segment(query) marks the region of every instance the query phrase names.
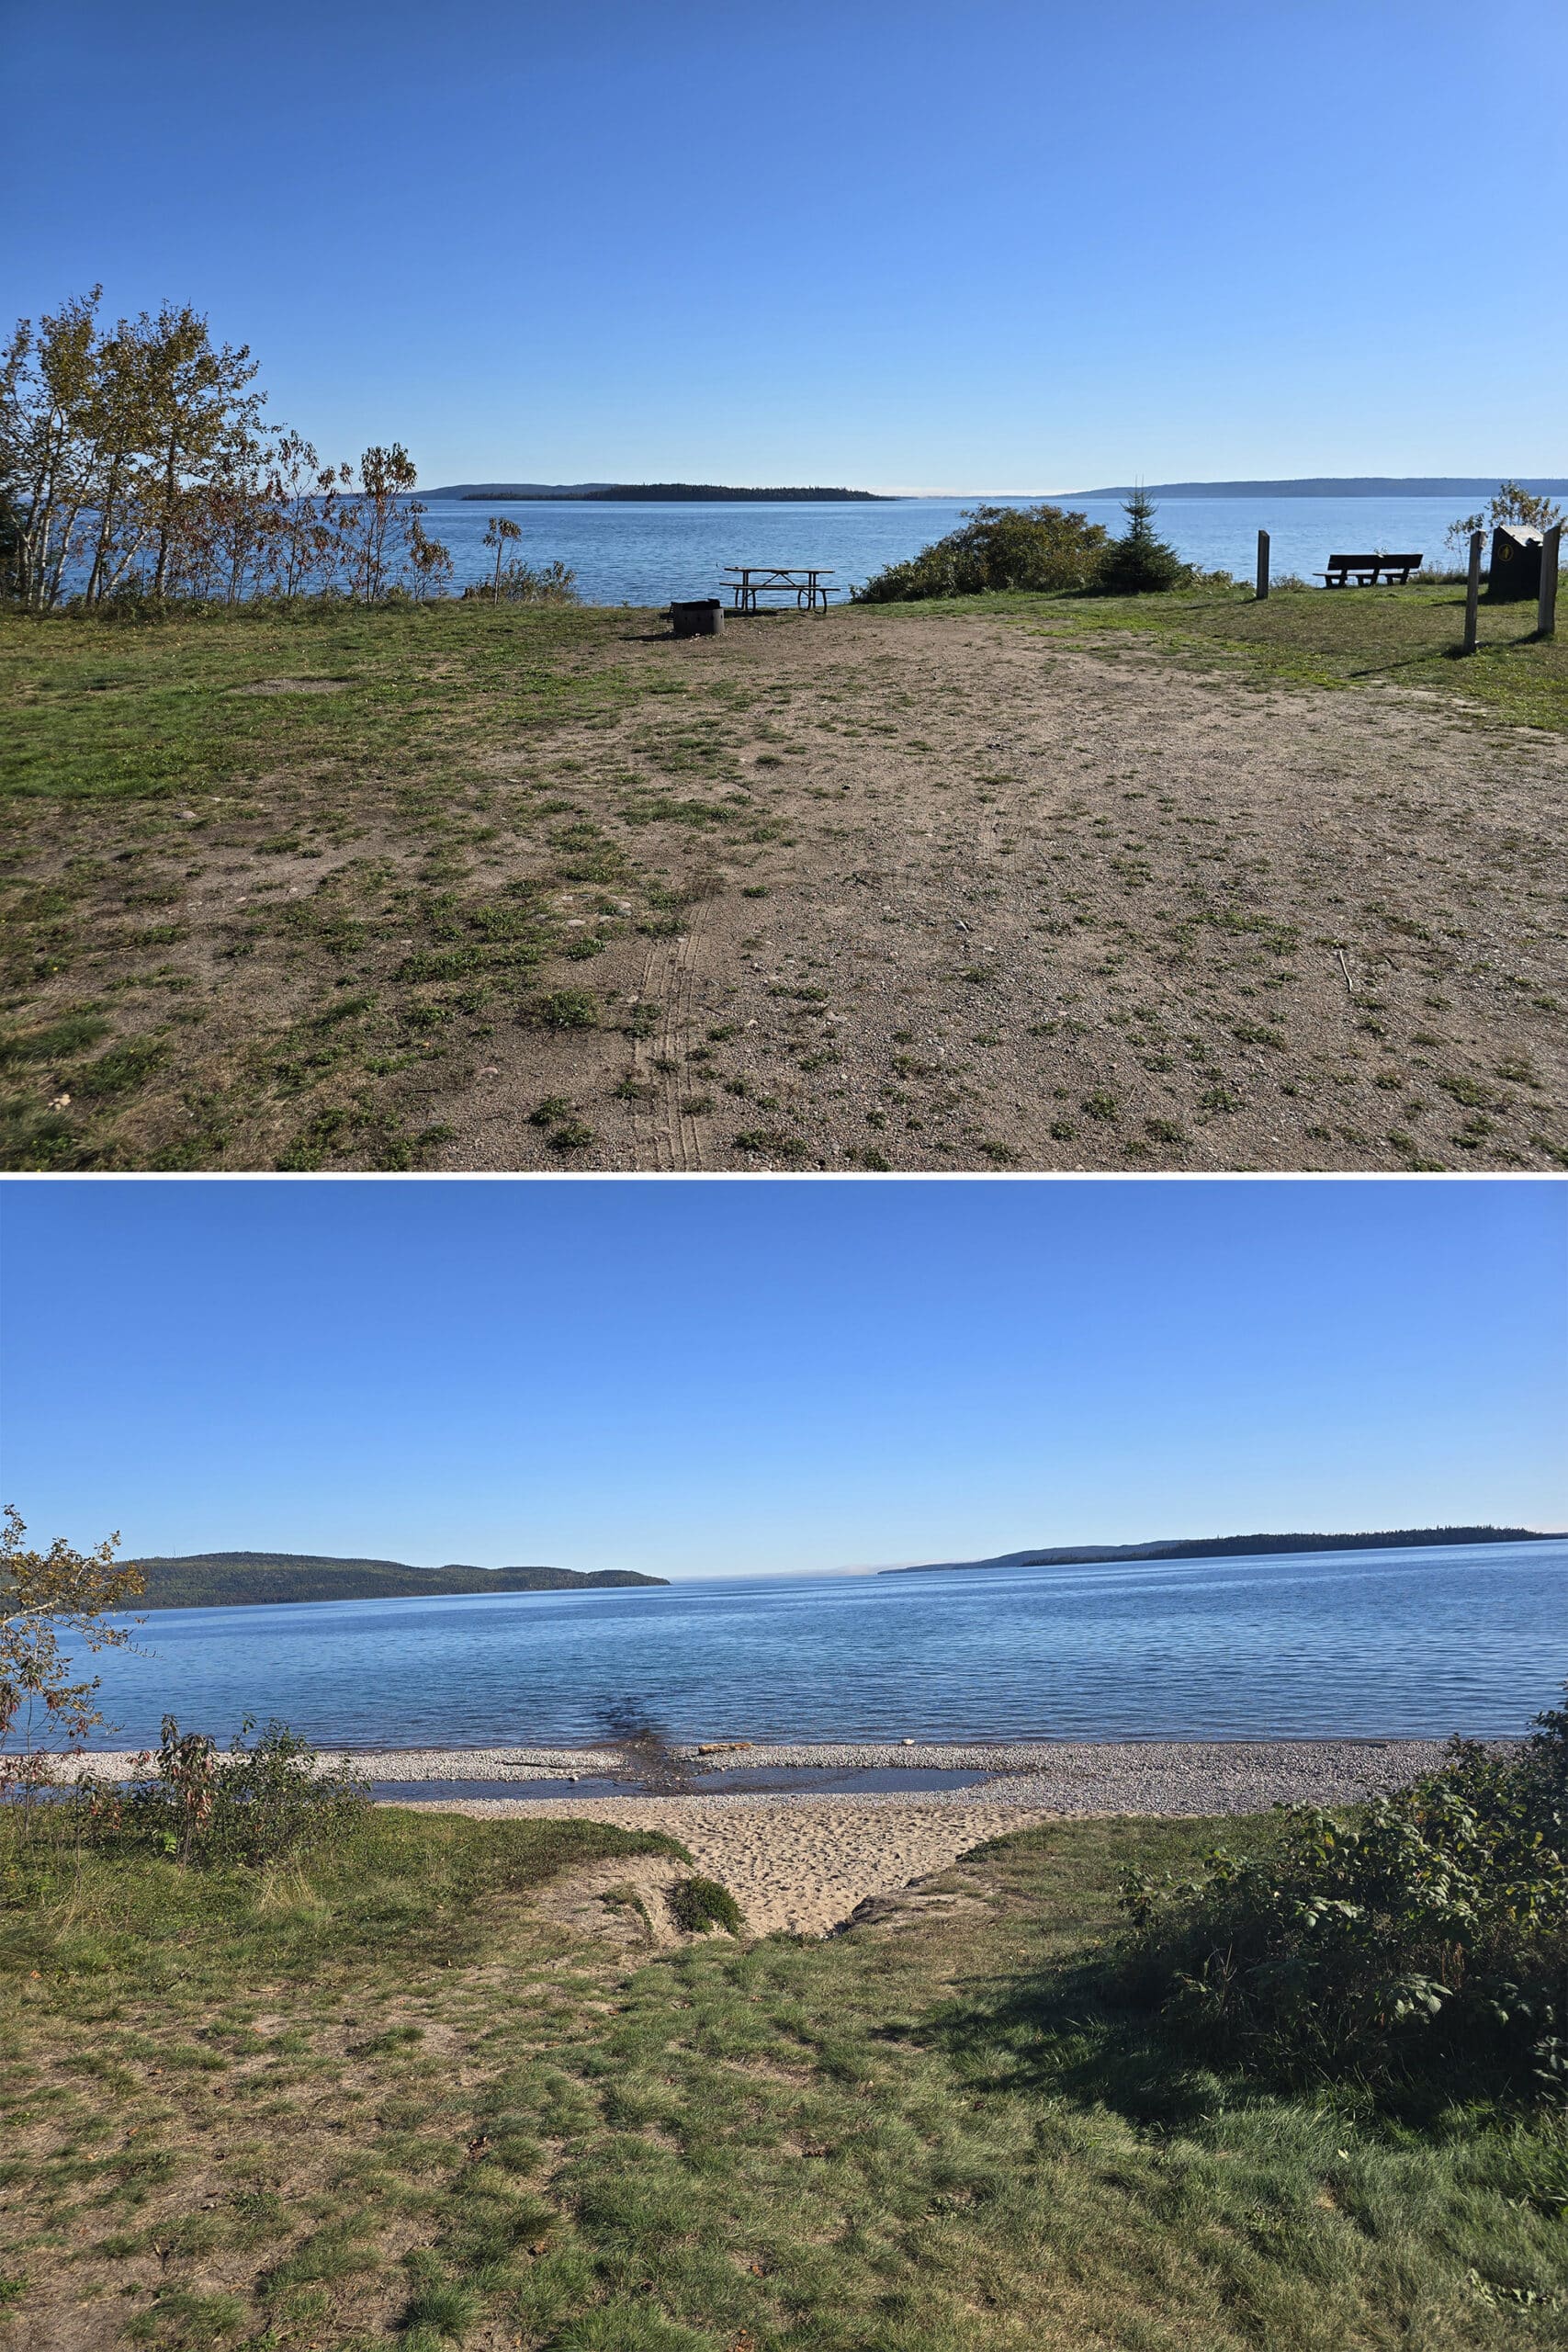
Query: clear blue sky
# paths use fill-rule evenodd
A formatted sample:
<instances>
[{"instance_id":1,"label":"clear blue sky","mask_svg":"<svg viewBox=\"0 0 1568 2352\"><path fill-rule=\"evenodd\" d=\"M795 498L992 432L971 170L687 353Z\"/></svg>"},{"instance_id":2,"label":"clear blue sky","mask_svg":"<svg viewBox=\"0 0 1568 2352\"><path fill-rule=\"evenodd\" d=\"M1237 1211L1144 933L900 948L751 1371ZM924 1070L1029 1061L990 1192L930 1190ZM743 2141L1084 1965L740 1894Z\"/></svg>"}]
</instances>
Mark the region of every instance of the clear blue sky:
<instances>
[{"instance_id":1,"label":"clear blue sky","mask_svg":"<svg viewBox=\"0 0 1568 2352\"><path fill-rule=\"evenodd\" d=\"M252 1548L691 1574L824 1569L1100 1539L1481 1521L1564 1525L1568 1184L1521 1182L17 1182L5 1187L4 1487L37 1532L92 1539L118 1525L133 1553Z\"/></svg>"},{"instance_id":2,"label":"clear blue sky","mask_svg":"<svg viewBox=\"0 0 1568 2352\"><path fill-rule=\"evenodd\" d=\"M715 6L710 0L339 0L234 8L202 0L0 0L6 141L4 307L30 313L99 278L115 312L186 298L262 357L276 408L335 456L400 436L426 479L711 479L967 490L1052 490L1120 481L1369 472L1568 471L1561 389L1568 365L1560 120L1568 78L1568 9L1540 0L837 0Z\"/></svg>"}]
</instances>

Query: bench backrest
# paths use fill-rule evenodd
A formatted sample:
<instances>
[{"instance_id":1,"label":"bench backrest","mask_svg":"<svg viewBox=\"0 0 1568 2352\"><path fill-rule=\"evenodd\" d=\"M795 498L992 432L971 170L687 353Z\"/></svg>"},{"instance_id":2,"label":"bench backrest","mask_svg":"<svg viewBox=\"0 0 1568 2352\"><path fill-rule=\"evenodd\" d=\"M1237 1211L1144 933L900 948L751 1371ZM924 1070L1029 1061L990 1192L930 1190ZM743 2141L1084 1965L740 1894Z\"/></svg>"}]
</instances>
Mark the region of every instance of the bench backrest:
<instances>
[{"instance_id":1,"label":"bench backrest","mask_svg":"<svg viewBox=\"0 0 1568 2352\"><path fill-rule=\"evenodd\" d=\"M1369 570L1374 568L1419 567L1424 560L1421 553L1369 553L1362 554L1332 554L1328 560L1327 570Z\"/></svg>"}]
</instances>

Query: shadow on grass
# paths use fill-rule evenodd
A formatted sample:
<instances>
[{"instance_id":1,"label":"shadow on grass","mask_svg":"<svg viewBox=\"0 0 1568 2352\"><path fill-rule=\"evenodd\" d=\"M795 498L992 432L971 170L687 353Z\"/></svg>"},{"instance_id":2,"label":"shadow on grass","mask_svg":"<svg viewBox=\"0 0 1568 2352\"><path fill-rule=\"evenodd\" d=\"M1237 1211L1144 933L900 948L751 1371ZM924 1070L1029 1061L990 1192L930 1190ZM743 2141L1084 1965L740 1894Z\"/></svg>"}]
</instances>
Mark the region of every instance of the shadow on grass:
<instances>
[{"instance_id":1,"label":"shadow on grass","mask_svg":"<svg viewBox=\"0 0 1568 2352\"><path fill-rule=\"evenodd\" d=\"M1067 2098L1077 2103L1104 2106L1134 2125L1168 2132L1193 2128L1231 2096L1235 2087L1153 2010L1134 2008L1124 1999L1111 1966L1100 1958L976 1988L969 2000L944 2007L924 2020L916 2037L923 2045L946 2052L976 2089L986 2094Z\"/></svg>"},{"instance_id":2,"label":"shadow on grass","mask_svg":"<svg viewBox=\"0 0 1568 2352\"><path fill-rule=\"evenodd\" d=\"M944 2007L924 2020L914 2037L924 2046L946 2052L979 2093L1064 2099L1105 2108L1134 2128L1167 2135L1194 2132L1221 2111L1266 2101L1356 2114L1393 2132L1438 2132L1456 2116L1524 2120L1530 2102L1520 2102L1482 2052L1434 2052L1430 2064L1371 2079L1354 2067L1332 2073L1267 2054L1221 2053L1151 2006L1137 2005L1120 1963L1104 1954L977 1989L968 2001Z\"/></svg>"}]
</instances>

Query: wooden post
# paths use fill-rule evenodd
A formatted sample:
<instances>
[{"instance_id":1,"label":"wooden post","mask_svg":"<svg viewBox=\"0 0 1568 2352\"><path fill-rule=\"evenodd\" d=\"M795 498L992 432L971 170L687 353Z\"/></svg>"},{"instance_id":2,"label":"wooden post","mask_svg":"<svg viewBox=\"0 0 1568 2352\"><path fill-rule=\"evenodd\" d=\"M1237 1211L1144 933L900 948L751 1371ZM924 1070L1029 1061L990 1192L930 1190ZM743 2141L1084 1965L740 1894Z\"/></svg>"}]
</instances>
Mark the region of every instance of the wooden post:
<instances>
[{"instance_id":1,"label":"wooden post","mask_svg":"<svg viewBox=\"0 0 1568 2352\"><path fill-rule=\"evenodd\" d=\"M1267 599L1269 593L1269 533L1259 528L1257 538L1256 595L1258 601Z\"/></svg>"},{"instance_id":2,"label":"wooden post","mask_svg":"<svg viewBox=\"0 0 1568 2352\"><path fill-rule=\"evenodd\" d=\"M1483 533L1478 529L1471 533L1462 651L1468 656L1476 650L1478 628L1478 612L1482 554Z\"/></svg>"},{"instance_id":3,"label":"wooden post","mask_svg":"<svg viewBox=\"0 0 1568 2352\"><path fill-rule=\"evenodd\" d=\"M1544 535L1541 549L1537 636L1546 639L1554 634L1556 600L1562 526L1560 522Z\"/></svg>"}]
</instances>

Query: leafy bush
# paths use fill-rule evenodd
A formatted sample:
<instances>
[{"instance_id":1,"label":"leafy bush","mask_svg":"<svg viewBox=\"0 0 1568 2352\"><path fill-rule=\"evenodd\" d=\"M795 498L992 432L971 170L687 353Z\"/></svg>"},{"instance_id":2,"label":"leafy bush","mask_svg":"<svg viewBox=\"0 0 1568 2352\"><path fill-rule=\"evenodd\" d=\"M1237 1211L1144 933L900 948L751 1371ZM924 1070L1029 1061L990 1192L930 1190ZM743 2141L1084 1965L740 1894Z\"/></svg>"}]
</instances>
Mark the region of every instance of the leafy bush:
<instances>
[{"instance_id":1,"label":"leafy bush","mask_svg":"<svg viewBox=\"0 0 1568 2352\"><path fill-rule=\"evenodd\" d=\"M677 1882L669 1893L671 1911L678 1927L687 1933L708 1933L714 1927L737 1937L744 1931L743 1917L734 1897L721 1883L698 1876Z\"/></svg>"},{"instance_id":2,"label":"leafy bush","mask_svg":"<svg viewBox=\"0 0 1568 2352\"><path fill-rule=\"evenodd\" d=\"M1239 1858L1216 1849L1199 1876L1183 1882L1134 1875L1126 1883L1132 1989L1213 2050L1293 2075L1356 2072L1371 2081L1415 2077L1460 2064L1521 2097L1568 2097L1568 1709L1548 1712L1519 1747L1501 1753L1474 1741L1454 1740L1444 1767L1355 1812L1281 1806L1280 1838L1270 1850Z\"/></svg>"},{"instance_id":3,"label":"leafy bush","mask_svg":"<svg viewBox=\"0 0 1568 2352\"><path fill-rule=\"evenodd\" d=\"M1189 582L1193 574L1174 548L1153 534L1152 523L1156 508L1141 489L1123 503L1130 526L1124 537L1110 543L1102 558L1095 584L1101 593L1119 595L1166 592Z\"/></svg>"},{"instance_id":4,"label":"leafy bush","mask_svg":"<svg viewBox=\"0 0 1568 2352\"><path fill-rule=\"evenodd\" d=\"M179 1861L261 1867L338 1846L362 1820L371 1800L364 1779L348 1770L321 1770L315 1749L281 1722L271 1721L252 1745L247 1739L254 1720L247 1717L224 1759L209 1735L181 1732L174 1716L164 1717L158 1755L143 1759L154 1770L121 1800L106 1805L101 1790L85 1798L101 1829L151 1844Z\"/></svg>"},{"instance_id":5,"label":"leafy bush","mask_svg":"<svg viewBox=\"0 0 1568 2352\"><path fill-rule=\"evenodd\" d=\"M1448 527L1445 543L1457 549L1465 548L1472 532L1512 524L1539 528L1543 534L1564 518L1563 509L1544 493L1532 492L1511 480L1501 484L1483 510L1456 520Z\"/></svg>"},{"instance_id":6,"label":"leafy bush","mask_svg":"<svg viewBox=\"0 0 1568 2352\"><path fill-rule=\"evenodd\" d=\"M856 602L870 603L962 596L991 591L1057 591L1088 586L1093 582L1106 541L1105 530L1078 513L1043 504L1023 508L984 504L967 512L964 526L929 547L912 560L886 567L854 593Z\"/></svg>"},{"instance_id":7,"label":"leafy bush","mask_svg":"<svg viewBox=\"0 0 1568 2352\"><path fill-rule=\"evenodd\" d=\"M578 605L581 600L576 585L576 573L558 560L542 566L531 566L521 559L500 564L491 577L463 588L463 601L512 602L533 605Z\"/></svg>"}]
</instances>

